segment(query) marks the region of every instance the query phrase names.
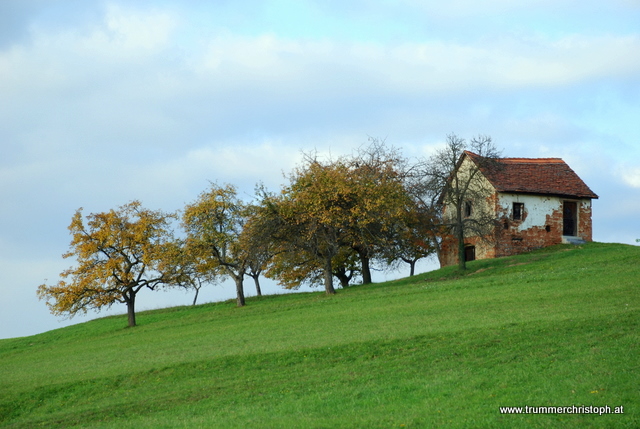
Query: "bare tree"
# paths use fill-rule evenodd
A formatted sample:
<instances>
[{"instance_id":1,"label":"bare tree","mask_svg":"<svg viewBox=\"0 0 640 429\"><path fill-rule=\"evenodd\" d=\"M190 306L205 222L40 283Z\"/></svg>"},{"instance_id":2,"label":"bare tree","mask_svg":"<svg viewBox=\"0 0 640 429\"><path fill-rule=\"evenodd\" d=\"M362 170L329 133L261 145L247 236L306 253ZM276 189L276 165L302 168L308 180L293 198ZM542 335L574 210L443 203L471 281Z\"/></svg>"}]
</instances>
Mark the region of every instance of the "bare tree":
<instances>
[{"instance_id":1,"label":"bare tree","mask_svg":"<svg viewBox=\"0 0 640 429\"><path fill-rule=\"evenodd\" d=\"M428 179L427 183L432 195L438 194L437 204L441 207L441 226L445 233L453 237L457 243L458 265L460 269L466 269L465 246L465 237L476 236L489 241L495 226L495 215L486 200L493 194L491 186L481 173L483 169L499 168L499 163L496 162L500 154L489 136L479 135L468 142L454 134L449 134L446 140L446 146L434 154L428 161L426 173Z\"/></svg>"}]
</instances>

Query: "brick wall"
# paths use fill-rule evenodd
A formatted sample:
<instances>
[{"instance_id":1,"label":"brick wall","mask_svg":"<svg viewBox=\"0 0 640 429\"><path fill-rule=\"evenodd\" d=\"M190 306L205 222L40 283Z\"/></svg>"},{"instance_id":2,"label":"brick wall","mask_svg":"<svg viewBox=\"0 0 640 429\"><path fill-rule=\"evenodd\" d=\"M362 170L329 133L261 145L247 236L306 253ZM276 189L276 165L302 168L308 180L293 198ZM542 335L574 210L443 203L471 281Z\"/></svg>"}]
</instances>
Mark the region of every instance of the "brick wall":
<instances>
[{"instance_id":1,"label":"brick wall","mask_svg":"<svg viewBox=\"0 0 640 429\"><path fill-rule=\"evenodd\" d=\"M579 204L578 234L579 237L588 242L592 242L592 201L587 199L588 200L581 200Z\"/></svg>"},{"instance_id":2,"label":"brick wall","mask_svg":"<svg viewBox=\"0 0 640 429\"><path fill-rule=\"evenodd\" d=\"M494 236L489 238L488 242L477 237L465 237L465 244L475 246L476 259L481 259L513 255L553 245L562 243L563 223L563 198L558 197L509 194L501 194L492 198L496 211L497 224ZM586 241L592 241L592 211L590 198L581 200L570 200L577 202L578 215L576 236ZM457 243L454 237L448 236L443 238L440 257L441 266L456 265L458 260L457 254L458 250ZM513 202L520 202L525 205L522 219L513 220L512 206Z\"/></svg>"}]
</instances>

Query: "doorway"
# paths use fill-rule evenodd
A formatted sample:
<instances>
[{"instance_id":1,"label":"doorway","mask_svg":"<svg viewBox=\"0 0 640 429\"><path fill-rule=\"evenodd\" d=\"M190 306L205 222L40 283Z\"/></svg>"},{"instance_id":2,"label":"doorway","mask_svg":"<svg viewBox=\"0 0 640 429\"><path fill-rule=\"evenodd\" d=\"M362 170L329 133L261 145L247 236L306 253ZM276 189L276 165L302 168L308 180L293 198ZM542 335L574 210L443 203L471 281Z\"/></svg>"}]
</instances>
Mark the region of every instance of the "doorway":
<instances>
[{"instance_id":1,"label":"doorway","mask_svg":"<svg viewBox=\"0 0 640 429\"><path fill-rule=\"evenodd\" d=\"M568 236L577 236L577 219L578 215L577 208L577 203L570 201L563 201L563 235Z\"/></svg>"},{"instance_id":2,"label":"doorway","mask_svg":"<svg viewBox=\"0 0 640 429\"><path fill-rule=\"evenodd\" d=\"M465 246L464 252L465 260L466 262L475 260L476 259L475 254L475 246Z\"/></svg>"}]
</instances>

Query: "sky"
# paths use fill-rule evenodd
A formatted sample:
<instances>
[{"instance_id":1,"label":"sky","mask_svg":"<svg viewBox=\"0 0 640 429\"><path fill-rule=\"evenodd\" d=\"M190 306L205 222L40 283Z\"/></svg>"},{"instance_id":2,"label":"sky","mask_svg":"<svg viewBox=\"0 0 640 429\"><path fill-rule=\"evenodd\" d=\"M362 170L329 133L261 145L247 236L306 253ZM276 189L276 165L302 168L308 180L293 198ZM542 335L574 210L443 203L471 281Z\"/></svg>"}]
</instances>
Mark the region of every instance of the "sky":
<instances>
[{"instance_id":1,"label":"sky","mask_svg":"<svg viewBox=\"0 0 640 429\"><path fill-rule=\"evenodd\" d=\"M74 261L60 257L70 248L69 222L77 209L83 206L85 214L103 212L139 199L146 208L175 212L194 200L213 183L233 183L248 200L257 182L277 191L305 152L316 151L325 157L349 154L373 137L384 139L411 159L429 156L451 132L468 139L480 134L489 135L505 157L562 157L600 198L593 203L593 240L637 245L640 229L640 1L498 0L477 1L361 0L240 0L194 1L0 0L0 339L31 335L110 314L126 313L124 305L70 319L53 316L35 294L39 284L53 284ZM190 304L194 293L182 291L156 292L144 290L138 294L137 310ZM203 288L199 303L234 298L232 283ZM284 293L277 284L265 282L266 293ZM384 279L395 274L378 272L373 279ZM251 279L247 279L247 295L253 295Z\"/></svg>"}]
</instances>

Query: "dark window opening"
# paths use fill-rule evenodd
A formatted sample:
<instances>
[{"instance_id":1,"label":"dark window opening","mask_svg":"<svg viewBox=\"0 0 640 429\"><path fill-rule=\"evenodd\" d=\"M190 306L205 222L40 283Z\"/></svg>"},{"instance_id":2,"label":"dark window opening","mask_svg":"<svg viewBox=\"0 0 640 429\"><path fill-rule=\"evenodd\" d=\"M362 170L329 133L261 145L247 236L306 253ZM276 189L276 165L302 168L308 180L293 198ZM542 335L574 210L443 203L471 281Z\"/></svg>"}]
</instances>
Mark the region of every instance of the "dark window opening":
<instances>
[{"instance_id":1,"label":"dark window opening","mask_svg":"<svg viewBox=\"0 0 640 429\"><path fill-rule=\"evenodd\" d=\"M503 225L504 225L504 230L508 230L509 229L509 225L507 221L505 221Z\"/></svg>"},{"instance_id":2,"label":"dark window opening","mask_svg":"<svg viewBox=\"0 0 640 429\"><path fill-rule=\"evenodd\" d=\"M563 235L568 236L576 236L577 218L577 203L569 201L564 201L563 206Z\"/></svg>"},{"instance_id":3,"label":"dark window opening","mask_svg":"<svg viewBox=\"0 0 640 429\"><path fill-rule=\"evenodd\" d=\"M474 261L475 259L475 246L466 246L464 250L465 261Z\"/></svg>"},{"instance_id":4,"label":"dark window opening","mask_svg":"<svg viewBox=\"0 0 640 429\"><path fill-rule=\"evenodd\" d=\"M513 219L516 220L521 220L523 219L524 209L524 203L513 202Z\"/></svg>"},{"instance_id":5,"label":"dark window opening","mask_svg":"<svg viewBox=\"0 0 640 429\"><path fill-rule=\"evenodd\" d=\"M464 216L466 217L470 217L472 214L472 205L471 201L466 201L464 205Z\"/></svg>"},{"instance_id":6,"label":"dark window opening","mask_svg":"<svg viewBox=\"0 0 640 429\"><path fill-rule=\"evenodd\" d=\"M545 228L546 232L550 232L551 230L551 229L550 225L546 225Z\"/></svg>"}]
</instances>

